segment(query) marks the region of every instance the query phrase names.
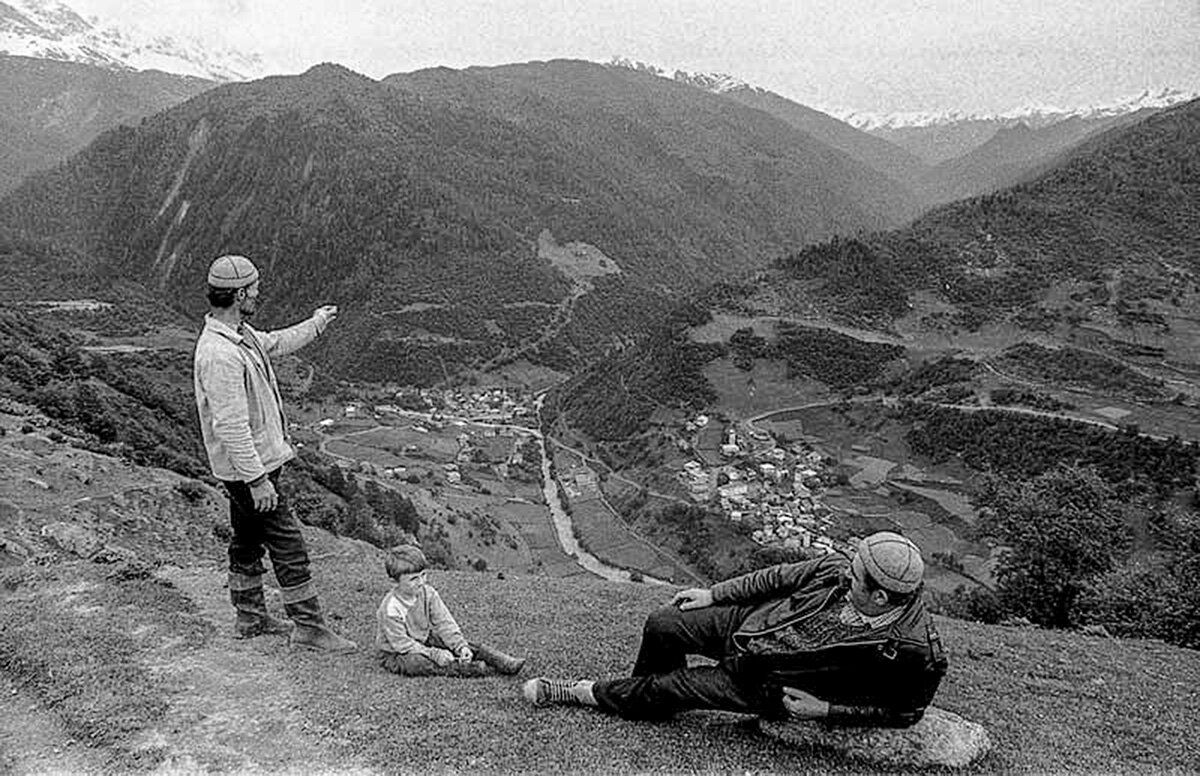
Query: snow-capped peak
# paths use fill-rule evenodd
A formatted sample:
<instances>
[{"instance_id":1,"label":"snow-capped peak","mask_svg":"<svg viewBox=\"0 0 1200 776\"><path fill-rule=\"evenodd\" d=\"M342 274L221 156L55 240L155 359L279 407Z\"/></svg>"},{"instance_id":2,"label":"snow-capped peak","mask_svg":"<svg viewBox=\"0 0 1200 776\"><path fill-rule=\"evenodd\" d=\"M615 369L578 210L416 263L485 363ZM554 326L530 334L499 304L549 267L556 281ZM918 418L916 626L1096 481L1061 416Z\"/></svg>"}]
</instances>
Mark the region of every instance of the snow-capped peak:
<instances>
[{"instance_id":1,"label":"snow-capped peak","mask_svg":"<svg viewBox=\"0 0 1200 776\"><path fill-rule=\"evenodd\" d=\"M848 110L827 110L830 114L864 131L910 127L941 126L970 121L993 122L1005 125L1022 123L1032 128L1042 127L1072 118L1092 119L1123 115L1145 109L1161 109L1200 97L1200 93L1167 87L1157 90L1148 89L1138 94L1120 98L1110 103L1073 108L1044 104L1031 104L996 113L958 111L900 112L885 114Z\"/></svg>"},{"instance_id":2,"label":"snow-capped peak","mask_svg":"<svg viewBox=\"0 0 1200 776\"><path fill-rule=\"evenodd\" d=\"M673 79L717 94L739 89L750 88L749 84L742 80L730 75L722 73L691 73L681 70L676 70L673 75Z\"/></svg>"},{"instance_id":3,"label":"snow-capped peak","mask_svg":"<svg viewBox=\"0 0 1200 776\"><path fill-rule=\"evenodd\" d=\"M676 70L672 73L654 65L620 56L615 56L609 61L608 66L634 70L673 80L715 93L721 93L742 88L750 88L746 82L731 75L722 73L693 73L682 70Z\"/></svg>"},{"instance_id":4,"label":"snow-capped peak","mask_svg":"<svg viewBox=\"0 0 1200 776\"><path fill-rule=\"evenodd\" d=\"M155 70L222 81L243 80L263 74L264 66L260 57L206 45L196 40L157 35L131 27L119 28L95 18L86 19L66 4L57 0L0 0L0 53L82 63L118 70Z\"/></svg>"}]
</instances>

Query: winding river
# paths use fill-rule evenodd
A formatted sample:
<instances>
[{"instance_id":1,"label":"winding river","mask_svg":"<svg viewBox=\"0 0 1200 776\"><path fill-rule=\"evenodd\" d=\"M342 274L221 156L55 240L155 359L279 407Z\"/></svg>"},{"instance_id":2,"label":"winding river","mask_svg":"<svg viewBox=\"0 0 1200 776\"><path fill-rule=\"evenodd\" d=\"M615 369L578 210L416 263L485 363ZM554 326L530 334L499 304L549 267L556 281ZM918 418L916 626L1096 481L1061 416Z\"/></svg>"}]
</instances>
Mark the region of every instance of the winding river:
<instances>
[{"instance_id":1,"label":"winding river","mask_svg":"<svg viewBox=\"0 0 1200 776\"><path fill-rule=\"evenodd\" d=\"M586 570L609 581L630 582L630 574L628 570L610 566L584 549L578 542L570 516L563 507L558 484L551 470L550 455L544 435L539 430L527 429L537 438L541 453L541 465L543 481L543 494L559 544L563 551L574 558L577 564ZM673 583L643 574L643 581L650 584L669 585ZM538 395L536 403L539 418L544 396Z\"/></svg>"}]
</instances>

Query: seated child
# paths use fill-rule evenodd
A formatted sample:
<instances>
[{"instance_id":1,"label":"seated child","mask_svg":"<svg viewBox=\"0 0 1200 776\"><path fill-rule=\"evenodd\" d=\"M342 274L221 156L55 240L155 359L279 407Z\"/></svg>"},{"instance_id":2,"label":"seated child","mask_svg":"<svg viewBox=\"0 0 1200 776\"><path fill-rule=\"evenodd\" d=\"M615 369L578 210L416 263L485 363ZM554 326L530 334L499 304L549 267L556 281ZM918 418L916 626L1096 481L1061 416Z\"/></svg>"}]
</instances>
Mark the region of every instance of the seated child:
<instances>
[{"instance_id":1,"label":"seated child","mask_svg":"<svg viewBox=\"0 0 1200 776\"><path fill-rule=\"evenodd\" d=\"M380 653L380 664L388 671L405 676L482 676L490 673L489 668L501 674L517 674L526 662L482 645L468 642L435 588L425 581L426 558L419 548L407 544L391 548L385 562L385 571L396 584L384 597L377 612L376 644Z\"/></svg>"}]
</instances>

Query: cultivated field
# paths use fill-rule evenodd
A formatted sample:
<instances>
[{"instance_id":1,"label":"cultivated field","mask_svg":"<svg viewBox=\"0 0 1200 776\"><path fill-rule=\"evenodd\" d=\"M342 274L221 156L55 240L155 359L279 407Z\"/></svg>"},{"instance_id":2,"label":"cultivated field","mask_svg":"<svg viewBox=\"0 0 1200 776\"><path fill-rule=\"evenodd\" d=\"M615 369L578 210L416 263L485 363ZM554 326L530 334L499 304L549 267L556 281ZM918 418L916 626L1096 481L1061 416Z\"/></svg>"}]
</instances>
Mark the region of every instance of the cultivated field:
<instances>
[{"instance_id":1,"label":"cultivated field","mask_svg":"<svg viewBox=\"0 0 1200 776\"><path fill-rule=\"evenodd\" d=\"M797 378L788 380L786 365L781 361L755 360L752 370L746 371L739 369L727 358L720 358L705 366L703 374L718 395L712 409L736 420L750 417L779 408L831 400L835 397L828 387L817 381Z\"/></svg>"}]
</instances>

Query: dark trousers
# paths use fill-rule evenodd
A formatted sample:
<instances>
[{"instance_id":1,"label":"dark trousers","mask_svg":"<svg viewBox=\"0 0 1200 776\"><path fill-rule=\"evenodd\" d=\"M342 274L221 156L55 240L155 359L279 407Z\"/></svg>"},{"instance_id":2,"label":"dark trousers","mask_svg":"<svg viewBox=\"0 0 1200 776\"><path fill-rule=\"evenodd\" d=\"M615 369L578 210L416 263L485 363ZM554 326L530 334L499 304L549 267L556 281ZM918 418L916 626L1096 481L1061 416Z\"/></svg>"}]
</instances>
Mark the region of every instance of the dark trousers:
<instances>
[{"instance_id":1,"label":"dark trousers","mask_svg":"<svg viewBox=\"0 0 1200 776\"><path fill-rule=\"evenodd\" d=\"M261 587L261 576L266 572L262 560L264 553L269 553L276 578L284 592L285 604L311 597L308 583L311 578L307 548L298 520L294 517L278 484L280 468L268 475L278 494L278 501L275 509L263 513L255 509L249 485L243 482L223 481L230 499L230 518L232 534L228 549L231 586L245 588Z\"/></svg>"},{"instance_id":2,"label":"dark trousers","mask_svg":"<svg viewBox=\"0 0 1200 776\"><path fill-rule=\"evenodd\" d=\"M432 676L473 677L484 676L488 674L487 666L477 659L467 663L456 660L447 666L441 666L423 654L411 653L380 652L379 663L386 671L403 676L422 677ZM431 634L427 646L444 649L448 649L438 636ZM478 649L478 644L468 643L473 652Z\"/></svg>"},{"instance_id":3,"label":"dark trousers","mask_svg":"<svg viewBox=\"0 0 1200 776\"><path fill-rule=\"evenodd\" d=\"M655 611L648 617L632 675L626 678L596 682L592 692L602 710L628 718L650 719L668 717L677 712L692 709L714 709L776 717L784 712L778 692L771 692L740 669L740 660L733 642L733 635L754 607L748 606L715 605L685 612L671 605ZM687 667L688 654L701 655L717 661L716 665Z\"/></svg>"}]
</instances>

